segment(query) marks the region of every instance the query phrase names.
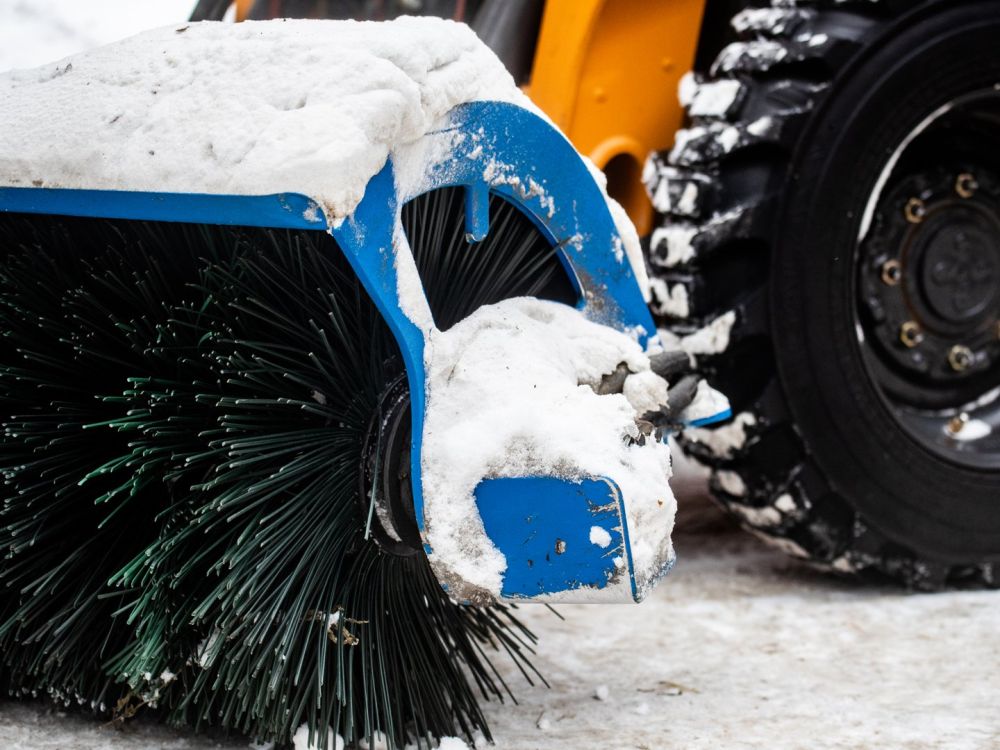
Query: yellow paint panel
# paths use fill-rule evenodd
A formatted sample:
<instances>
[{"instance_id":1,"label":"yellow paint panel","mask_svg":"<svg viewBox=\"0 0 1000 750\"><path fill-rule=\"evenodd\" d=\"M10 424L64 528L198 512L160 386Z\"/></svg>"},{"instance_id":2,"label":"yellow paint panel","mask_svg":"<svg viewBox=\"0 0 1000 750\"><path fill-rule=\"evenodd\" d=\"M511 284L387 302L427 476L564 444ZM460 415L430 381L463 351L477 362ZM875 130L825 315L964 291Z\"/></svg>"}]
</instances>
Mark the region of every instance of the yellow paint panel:
<instances>
[{"instance_id":1,"label":"yellow paint panel","mask_svg":"<svg viewBox=\"0 0 1000 750\"><path fill-rule=\"evenodd\" d=\"M669 147L685 116L676 96L679 79L692 67L706 0L547 0L529 91L530 96L566 133L578 149L607 171L611 195L621 200L642 234L648 232L653 212L639 179L648 152Z\"/></svg>"}]
</instances>

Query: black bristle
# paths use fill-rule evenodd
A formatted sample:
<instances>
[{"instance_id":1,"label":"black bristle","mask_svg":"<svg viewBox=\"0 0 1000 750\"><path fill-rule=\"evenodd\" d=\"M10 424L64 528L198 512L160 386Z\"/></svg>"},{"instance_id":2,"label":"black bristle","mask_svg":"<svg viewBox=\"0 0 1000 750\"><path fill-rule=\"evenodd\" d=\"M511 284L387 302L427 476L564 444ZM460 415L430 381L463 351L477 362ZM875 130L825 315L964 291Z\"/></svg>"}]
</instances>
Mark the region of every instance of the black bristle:
<instances>
[{"instance_id":1,"label":"black bristle","mask_svg":"<svg viewBox=\"0 0 1000 750\"><path fill-rule=\"evenodd\" d=\"M535 675L528 660L534 638L507 607L474 608L450 602L422 555L395 556L366 537L357 499L363 437L381 393L402 370L397 345L333 240L326 233L10 215L0 218L0 407L4 416L0 461L4 490L0 522L0 680L12 695L44 693L122 721L139 711L156 710L178 724L225 726L263 740L285 741L305 721L323 747L328 726L349 741L383 733L392 746L478 730L490 736L478 701L510 695L490 660L498 652L512 658L529 680ZM552 248L514 207L493 198L490 236L477 246L465 243L460 191L445 189L404 206L403 220L439 327L446 328L482 304L527 293L566 300L574 294Z\"/></svg>"}]
</instances>

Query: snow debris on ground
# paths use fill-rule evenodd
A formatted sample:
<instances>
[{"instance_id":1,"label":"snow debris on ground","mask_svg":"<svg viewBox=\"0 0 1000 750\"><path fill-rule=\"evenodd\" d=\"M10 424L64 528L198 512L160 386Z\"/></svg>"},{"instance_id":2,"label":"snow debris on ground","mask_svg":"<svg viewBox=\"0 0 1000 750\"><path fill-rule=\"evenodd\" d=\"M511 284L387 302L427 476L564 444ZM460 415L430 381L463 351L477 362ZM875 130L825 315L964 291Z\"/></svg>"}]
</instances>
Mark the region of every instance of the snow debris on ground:
<instances>
[{"instance_id":1,"label":"snow debris on ground","mask_svg":"<svg viewBox=\"0 0 1000 750\"><path fill-rule=\"evenodd\" d=\"M1000 661L1000 608L996 591L957 591L939 594L910 594L894 588L867 586L812 572L739 531L708 535L679 535L676 540L681 561L668 580L640 606L559 605L562 621L543 608L523 607L518 615L541 638L535 662L552 686L527 686L514 666L501 667L519 702L484 704L498 750L577 750L581 748L723 750L858 750L865 747L898 750L993 750L1000 745L1000 714L996 711L995 668ZM17 750L247 750L247 741L180 732L140 718L119 732L87 717L58 711L45 702L0 702L0 748ZM608 700L596 698L599 687L607 688Z\"/></svg>"},{"instance_id":2,"label":"snow debris on ground","mask_svg":"<svg viewBox=\"0 0 1000 750\"><path fill-rule=\"evenodd\" d=\"M479 99L506 101L534 109L500 62L466 25L440 19L406 17L383 23L340 21L284 21L183 24L151 31L32 70L13 71L0 76L0 185L218 194L265 195L289 191L315 199L331 223L353 212L369 180L384 164L392 148L418 140L456 104Z\"/></svg>"},{"instance_id":3,"label":"snow debris on ground","mask_svg":"<svg viewBox=\"0 0 1000 750\"><path fill-rule=\"evenodd\" d=\"M579 310L558 303L528 298L516 298L482 308L447 331L431 331L425 352L428 399L422 449L422 475L427 541L433 549L432 564L441 580L458 579L495 595L500 592L507 561L485 534L472 493L483 478L554 475L569 479L607 476L619 486L624 500L636 579L652 578L673 555L670 539L676 504L669 487L670 453L667 445L654 440L634 442L639 435L635 420L666 395L666 382L651 372L647 355L629 335L587 320ZM622 394L598 395L594 388L623 361L634 375L627 377ZM633 377L642 382L629 386Z\"/></svg>"}]
</instances>

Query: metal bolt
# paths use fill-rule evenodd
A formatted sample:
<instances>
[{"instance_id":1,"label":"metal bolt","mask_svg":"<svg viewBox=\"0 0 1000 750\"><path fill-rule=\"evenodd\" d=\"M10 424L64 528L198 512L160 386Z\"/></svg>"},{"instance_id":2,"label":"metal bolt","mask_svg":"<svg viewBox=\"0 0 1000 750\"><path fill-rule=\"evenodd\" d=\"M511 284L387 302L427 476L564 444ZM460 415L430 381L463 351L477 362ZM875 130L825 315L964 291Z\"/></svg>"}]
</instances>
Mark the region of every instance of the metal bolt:
<instances>
[{"instance_id":1,"label":"metal bolt","mask_svg":"<svg viewBox=\"0 0 1000 750\"><path fill-rule=\"evenodd\" d=\"M556 554L561 555L565 552L566 548L566 541L557 538L555 545L555 550Z\"/></svg>"},{"instance_id":2,"label":"metal bolt","mask_svg":"<svg viewBox=\"0 0 1000 750\"><path fill-rule=\"evenodd\" d=\"M904 214L908 222L916 224L922 222L926 214L926 207L924 203L921 199L915 197L909 199L904 210Z\"/></svg>"},{"instance_id":3,"label":"metal bolt","mask_svg":"<svg viewBox=\"0 0 1000 750\"><path fill-rule=\"evenodd\" d=\"M908 348L913 348L919 345L923 341L924 336L919 324L914 321L906 321L900 326L899 335L900 341Z\"/></svg>"},{"instance_id":4,"label":"metal bolt","mask_svg":"<svg viewBox=\"0 0 1000 750\"><path fill-rule=\"evenodd\" d=\"M902 269L901 264L896 258L885 262L881 268L881 278L884 283L889 286L894 286L898 285L902 278Z\"/></svg>"},{"instance_id":5,"label":"metal bolt","mask_svg":"<svg viewBox=\"0 0 1000 750\"><path fill-rule=\"evenodd\" d=\"M946 428L949 434L956 435L961 432L969 421L969 417L967 413L963 412L950 419Z\"/></svg>"},{"instance_id":6,"label":"metal bolt","mask_svg":"<svg viewBox=\"0 0 1000 750\"><path fill-rule=\"evenodd\" d=\"M970 198L975 193L979 186L975 176L969 173L961 173L956 179L955 190L958 195L963 198Z\"/></svg>"},{"instance_id":7,"label":"metal bolt","mask_svg":"<svg viewBox=\"0 0 1000 750\"><path fill-rule=\"evenodd\" d=\"M974 354L967 346L961 345L953 345L948 353L948 362L952 369L957 372L962 372L968 369L974 363Z\"/></svg>"}]
</instances>

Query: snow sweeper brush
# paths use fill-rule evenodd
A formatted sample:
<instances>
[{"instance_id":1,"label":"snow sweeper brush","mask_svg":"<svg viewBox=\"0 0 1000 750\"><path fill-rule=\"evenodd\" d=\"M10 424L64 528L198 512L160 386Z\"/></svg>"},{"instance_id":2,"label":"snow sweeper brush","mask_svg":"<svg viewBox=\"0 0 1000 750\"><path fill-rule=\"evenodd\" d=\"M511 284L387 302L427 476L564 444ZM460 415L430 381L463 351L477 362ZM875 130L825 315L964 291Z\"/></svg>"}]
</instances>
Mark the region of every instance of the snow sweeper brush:
<instances>
[{"instance_id":1,"label":"snow sweeper brush","mask_svg":"<svg viewBox=\"0 0 1000 750\"><path fill-rule=\"evenodd\" d=\"M687 357L660 350L638 280L645 276L631 227L617 221L598 180L564 137L530 107L497 61L464 26L433 20L405 19L387 24L291 23L195 24L152 32L57 64L0 77L0 290L3 507L0 511L0 679L12 695L46 694L121 721L148 707L181 724L215 724L285 743L303 723L323 747L331 730L348 741L383 734L391 746L487 729L477 701L507 692L487 653L505 651L528 676L532 637L505 601L638 601L674 561L666 429L725 415L725 401L687 374Z\"/></svg>"}]
</instances>

